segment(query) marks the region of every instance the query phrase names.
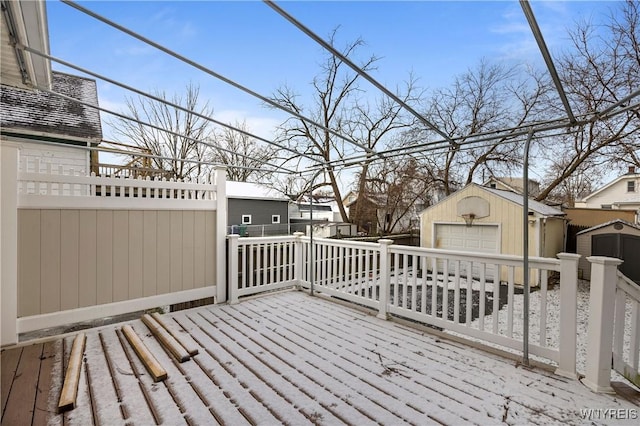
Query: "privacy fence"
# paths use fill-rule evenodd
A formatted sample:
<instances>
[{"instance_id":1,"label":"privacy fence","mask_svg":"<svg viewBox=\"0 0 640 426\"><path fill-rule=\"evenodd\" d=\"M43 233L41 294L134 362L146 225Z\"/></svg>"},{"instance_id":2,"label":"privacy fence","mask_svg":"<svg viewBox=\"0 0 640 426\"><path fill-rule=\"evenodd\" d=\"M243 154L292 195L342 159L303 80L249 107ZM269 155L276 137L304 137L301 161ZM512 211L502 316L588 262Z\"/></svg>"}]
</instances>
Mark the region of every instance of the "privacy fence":
<instances>
[{"instance_id":1,"label":"privacy fence","mask_svg":"<svg viewBox=\"0 0 640 426\"><path fill-rule=\"evenodd\" d=\"M155 179L103 177L67 170L20 157L18 147L2 145L2 300L2 345L15 342L19 333L76 322L91 320L171 304L212 297L218 302L226 300L225 226L226 220L225 171L219 168L211 182L184 182Z\"/></svg>"}]
</instances>

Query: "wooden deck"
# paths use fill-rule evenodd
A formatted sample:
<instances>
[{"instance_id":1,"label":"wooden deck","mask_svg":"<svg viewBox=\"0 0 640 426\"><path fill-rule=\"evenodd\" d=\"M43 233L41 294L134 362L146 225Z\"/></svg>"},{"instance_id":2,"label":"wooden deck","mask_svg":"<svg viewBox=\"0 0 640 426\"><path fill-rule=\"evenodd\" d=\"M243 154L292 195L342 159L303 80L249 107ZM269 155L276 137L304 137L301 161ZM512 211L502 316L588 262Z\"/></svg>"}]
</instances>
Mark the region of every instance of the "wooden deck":
<instances>
[{"instance_id":1,"label":"wooden deck","mask_svg":"<svg viewBox=\"0 0 640 426\"><path fill-rule=\"evenodd\" d=\"M613 396L594 394L578 381L560 377L542 370L522 368L515 362L390 321L384 321L360 311L299 292L285 292L247 300L235 305L213 305L165 315L172 325L199 348L199 354L183 364L173 360L139 319L129 322L168 373L168 379L155 384L115 325L88 331L77 408L62 415L56 413L66 359L73 337L2 351L2 425L117 425L186 424L196 425L351 424L481 424L637 424L637 419L584 418L581 409L622 409L621 413L638 414L640 399L636 390Z\"/></svg>"}]
</instances>

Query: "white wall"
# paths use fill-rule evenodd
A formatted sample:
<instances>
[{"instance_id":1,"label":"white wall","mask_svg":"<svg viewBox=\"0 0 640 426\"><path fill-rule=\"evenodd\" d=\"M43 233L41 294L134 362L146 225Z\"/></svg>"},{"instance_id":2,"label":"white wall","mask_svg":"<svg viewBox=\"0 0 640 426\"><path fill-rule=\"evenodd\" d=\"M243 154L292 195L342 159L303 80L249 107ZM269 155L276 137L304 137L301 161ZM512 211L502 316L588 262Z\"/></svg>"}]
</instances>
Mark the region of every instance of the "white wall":
<instances>
[{"instance_id":1,"label":"white wall","mask_svg":"<svg viewBox=\"0 0 640 426\"><path fill-rule=\"evenodd\" d=\"M67 173L72 169L76 172L84 172L81 174L88 174L90 170L90 158L89 151L80 147L66 146L56 146L45 144L21 142L21 153L20 151L21 160L28 159L29 163L33 163L32 159L40 159L41 166L44 164L51 164L54 173L57 173L58 168L61 164L65 173Z\"/></svg>"}]
</instances>

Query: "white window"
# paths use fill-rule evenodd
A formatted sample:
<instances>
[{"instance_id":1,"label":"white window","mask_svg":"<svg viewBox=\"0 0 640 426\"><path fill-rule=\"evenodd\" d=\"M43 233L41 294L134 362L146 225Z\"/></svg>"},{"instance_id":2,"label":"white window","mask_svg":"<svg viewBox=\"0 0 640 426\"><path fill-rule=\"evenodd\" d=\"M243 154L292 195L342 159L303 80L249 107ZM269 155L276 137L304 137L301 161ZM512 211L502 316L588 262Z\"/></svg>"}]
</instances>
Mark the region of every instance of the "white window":
<instances>
[{"instance_id":1,"label":"white window","mask_svg":"<svg viewBox=\"0 0 640 426\"><path fill-rule=\"evenodd\" d=\"M242 224L246 225L250 225L252 222L252 216L250 215L242 215Z\"/></svg>"},{"instance_id":2,"label":"white window","mask_svg":"<svg viewBox=\"0 0 640 426\"><path fill-rule=\"evenodd\" d=\"M280 215L272 215L272 224L280 224Z\"/></svg>"},{"instance_id":3,"label":"white window","mask_svg":"<svg viewBox=\"0 0 640 426\"><path fill-rule=\"evenodd\" d=\"M627 192L635 192L635 181L628 181L627 184Z\"/></svg>"}]
</instances>

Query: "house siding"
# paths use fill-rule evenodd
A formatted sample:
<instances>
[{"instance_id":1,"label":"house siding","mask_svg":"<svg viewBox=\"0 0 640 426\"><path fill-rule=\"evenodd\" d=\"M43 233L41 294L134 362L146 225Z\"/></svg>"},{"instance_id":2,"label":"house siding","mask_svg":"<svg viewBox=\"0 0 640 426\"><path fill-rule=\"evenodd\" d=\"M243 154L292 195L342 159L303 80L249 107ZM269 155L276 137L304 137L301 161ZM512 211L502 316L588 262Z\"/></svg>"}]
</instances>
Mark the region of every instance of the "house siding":
<instances>
[{"instance_id":1,"label":"house siding","mask_svg":"<svg viewBox=\"0 0 640 426\"><path fill-rule=\"evenodd\" d=\"M39 159L42 171L50 164L53 173L58 173L60 165L66 175L72 170L86 176L90 171L89 156L89 151L84 149L64 146L56 146L38 143L34 143L20 142L21 149L20 153L21 159L25 164L34 164L34 159ZM25 170L31 172L35 170Z\"/></svg>"},{"instance_id":2,"label":"house siding","mask_svg":"<svg viewBox=\"0 0 640 426\"><path fill-rule=\"evenodd\" d=\"M257 225L272 224L272 215L280 215L280 223L284 224L288 223L288 201L266 200L238 199L228 198L228 225L238 225L242 224L242 215L252 215L252 225Z\"/></svg>"},{"instance_id":3,"label":"house siding","mask_svg":"<svg viewBox=\"0 0 640 426\"><path fill-rule=\"evenodd\" d=\"M582 202L576 203L576 207L597 208L602 208L603 205L609 205L614 209L636 209L640 208L640 174L633 174L623 176L609 186L590 196ZM627 185L629 181L635 182L635 191L631 192L627 191ZM616 203L622 203L621 205Z\"/></svg>"},{"instance_id":4,"label":"house siding","mask_svg":"<svg viewBox=\"0 0 640 426\"><path fill-rule=\"evenodd\" d=\"M216 211L100 210L18 209L18 316L23 317L93 306L215 285L216 233L215 229Z\"/></svg>"}]
</instances>

